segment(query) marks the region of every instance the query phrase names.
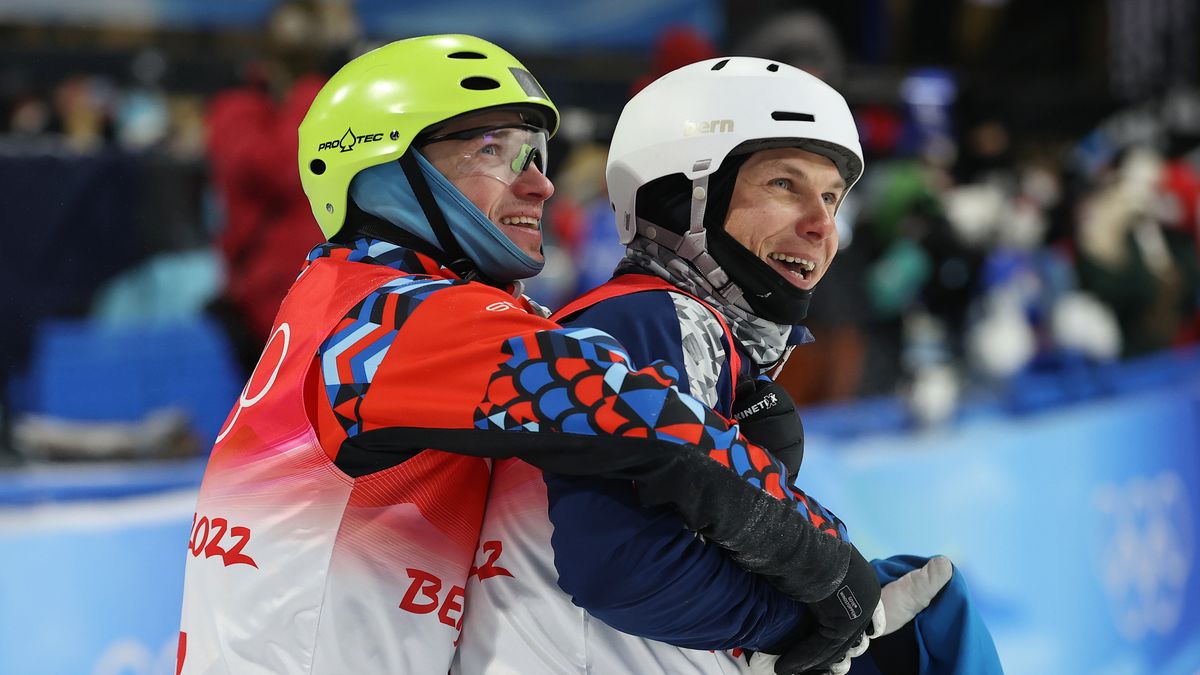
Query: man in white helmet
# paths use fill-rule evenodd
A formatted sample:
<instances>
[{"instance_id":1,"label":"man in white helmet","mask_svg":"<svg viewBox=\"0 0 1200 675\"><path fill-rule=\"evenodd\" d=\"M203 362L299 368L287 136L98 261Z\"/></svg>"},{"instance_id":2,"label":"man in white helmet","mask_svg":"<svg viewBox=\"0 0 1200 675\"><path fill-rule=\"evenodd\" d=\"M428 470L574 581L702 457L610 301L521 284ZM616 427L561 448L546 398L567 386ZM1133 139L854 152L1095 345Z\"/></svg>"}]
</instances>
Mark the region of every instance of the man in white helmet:
<instances>
[{"instance_id":1,"label":"man in white helmet","mask_svg":"<svg viewBox=\"0 0 1200 675\"><path fill-rule=\"evenodd\" d=\"M834 213L863 170L857 132L843 97L818 79L784 64L750 58L726 58L685 66L655 81L628 102L615 130L607 176L622 239L630 251L614 279L555 314L568 325L595 327L618 336L638 364L666 360L679 387L726 416L739 419L743 430L789 466L791 483L802 458L802 428L785 391L760 375L781 364L792 345L812 340L802 321L813 289L837 252ZM952 573L948 560L889 562L880 576L895 579L871 626L834 641L841 612L867 614L837 593L807 604L781 602L777 593L729 564L723 552L690 534L671 511L641 509L630 486L540 472L520 463L499 462L495 471L482 536L505 541L511 576L472 580L457 672L586 673L728 673L747 666L735 646L785 654L779 659L758 655L749 663L754 673L845 672L876 636L903 626L945 586ZM880 659L886 673L918 673L916 640L906 635ZM845 526L814 502L809 503L831 535L845 540ZM670 617L647 614L644 597L675 607ZM997 672L968 666L923 672ZM870 570L863 560L854 561L849 572ZM529 514L543 510L543 523Z\"/></svg>"},{"instance_id":2,"label":"man in white helmet","mask_svg":"<svg viewBox=\"0 0 1200 675\"><path fill-rule=\"evenodd\" d=\"M495 458L517 458L562 475L607 476L623 488L635 483L641 505L669 508L696 531L720 545L759 582L781 588L780 605L824 598L845 585L854 547L822 532L803 495L782 489L782 467L742 437L735 426L676 388L669 369L637 369L612 337L593 329L563 329L520 294L520 282L542 269L540 215L554 188L545 175L547 139L558 126L558 111L530 73L510 54L483 39L445 34L399 41L364 54L342 67L318 93L299 128L298 170L316 221L330 241L313 249L276 315L268 344L216 440L201 487L188 548L177 673L445 673L459 641L468 580L510 579L524 555L480 531ZM822 641L842 641L870 618L860 611ZM856 588L860 604L874 608L880 591L873 579ZM665 604L647 596L644 611L668 618Z\"/></svg>"},{"instance_id":3,"label":"man in white helmet","mask_svg":"<svg viewBox=\"0 0 1200 675\"><path fill-rule=\"evenodd\" d=\"M630 485L570 478L540 471L520 461L496 463L481 539L504 542L505 575L472 578L467 588L468 606L455 672L588 673L733 673L744 665L744 656L726 651L742 647L787 655L784 672L848 666L847 655L860 652L869 642L861 637L876 605L855 606L855 592L878 583L868 563L855 551L848 564L830 557L812 556L812 568L834 568L843 581L803 604L787 598L741 570L719 548L696 538L670 510L642 510ZM652 287L666 304L641 305L604 329L620 329L644 363L666 358L679 385L729 417L736 376L757 369L756 360L741 357L743 345L722 347L722 327L730 323L698 300L673 292L680 283L665 272ZM654 139L639 157L660 163L656 177L698 167L702 177L718 167L733 145L681 162L670 142L677 138L699 141L736 137L734 119L684 116L684 101L707 97L725 102L761 99L764 88L795 84L791 72L762 71L771 78L761 82L742 77L721 77L721 91L690 75L696 68L707 74L714 63L690 66L659 79L631 101L620 119L610 157L619 157L623 148ZM844 116L826 121L827 134L842 142L847 177L830 165L829 210L861 170L856 133L840 96L823 85L820 93L837 98ZM704 184L695 191L684 176L675 176L650 205L681 209L682 231L686 231L690 198L696 193L703 215ZM789 329L752 317L749 307L736 316L767 335L751 337L779 361ZM831 539L844 539L845 527L817 504L807 499L814 520ZM600 291L615 296L627 290L623 282L650 282L644 270L633 270ZM807 301L807 288L794 294L778 293L784 312ZM693 255L706 255L701 220L691 241ZM770 458L764 455L737 466L751 476ZM560 313L574 320L584 306L576 302ZM584 310L576 325L588 325L593 313ZM621 298L613 297L601 305L623 308ZM662 340L653 333L668 327L674 334ZM762 157L793 151L783 147L761 153ZM688 429L666 426L673 433L688 435ZM669 614L651 612L654 606L667 606ZM605 299L593 294L582 299L586 303ZM666 153L653 147L666 141ZM774 272L761 275L767 284ZM762 105L740 105L758 111ZM795 138L778 145L796 145Z\"/></svg>"}]
</instances>

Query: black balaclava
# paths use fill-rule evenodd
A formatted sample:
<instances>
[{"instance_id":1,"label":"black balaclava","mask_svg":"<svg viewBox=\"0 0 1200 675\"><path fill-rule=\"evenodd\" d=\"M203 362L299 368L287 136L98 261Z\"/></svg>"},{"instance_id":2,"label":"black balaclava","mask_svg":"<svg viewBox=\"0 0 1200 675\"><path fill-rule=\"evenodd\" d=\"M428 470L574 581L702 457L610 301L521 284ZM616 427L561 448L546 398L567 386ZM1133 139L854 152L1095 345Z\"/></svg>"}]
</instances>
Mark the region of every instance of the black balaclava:
<instances>
[{"instance_id":1,"label":"black balaclava","mask_svg":"<svg viewBox=\"0 0 1200 675\"><path fill-rule=\"evenodd\" d=\"M726 232L724 225L739 171L752 153L746 152L730 155L709 178L704 219L708 251L733 282L742 290L745 301L755 315L778 324L795 325L806 317L812 291L796 288ZM682 174L673 174L652 181L639 188L637 196L637 217L678 233L687 232L690 218L692 183Z\"/></svg>"}]
</instances>

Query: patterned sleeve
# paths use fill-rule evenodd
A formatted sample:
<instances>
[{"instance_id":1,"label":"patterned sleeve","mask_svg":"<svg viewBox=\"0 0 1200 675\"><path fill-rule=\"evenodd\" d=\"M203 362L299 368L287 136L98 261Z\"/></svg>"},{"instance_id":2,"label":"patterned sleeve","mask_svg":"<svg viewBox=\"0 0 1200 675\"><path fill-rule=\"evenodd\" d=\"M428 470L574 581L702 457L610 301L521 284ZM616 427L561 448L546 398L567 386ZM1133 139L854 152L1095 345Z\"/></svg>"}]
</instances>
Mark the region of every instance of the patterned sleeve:
<instances>
[{"instance_id":1,"label":"patterned sleeve","mask_svg":"<svg viewBox=\"0 0 1200 675\"><path fill-rule=\"evenodd\" d=\"M368 391L333 406L355 426L354 443L343 444L337 460L369 450L377 460L381 446L402 453L428 448L487 457L518 457L541 469L566 475L593 475L634 481L643 506L671 506L689 527L727 550L747 570L760 574L786 593L805 602L831 595L848 566L850 546L839 539L837 530L787 486L783 467L759 448L748 444L728 421L675 387L679 372L663 362L636 370L621 345L598 329L567 329L518 309L503 292L473 284L434 288L427 284L383 306L385 329L392 334L369 356L371 375Z\"/></svg>"}]
</instances>

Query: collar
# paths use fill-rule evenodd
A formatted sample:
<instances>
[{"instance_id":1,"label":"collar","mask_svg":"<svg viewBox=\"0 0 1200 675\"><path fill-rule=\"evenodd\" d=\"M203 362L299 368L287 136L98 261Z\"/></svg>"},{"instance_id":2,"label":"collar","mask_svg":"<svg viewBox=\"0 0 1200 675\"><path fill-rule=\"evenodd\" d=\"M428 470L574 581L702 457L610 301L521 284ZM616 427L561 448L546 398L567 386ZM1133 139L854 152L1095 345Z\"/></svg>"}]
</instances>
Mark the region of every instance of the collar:
<instances>
[{"instance_id":1,"label":"collar","mask_svg":"<svg viewBox=\"0 0 1200 675\"><path fill-rule=\"evenodd\" d=\"M805 326L797 324L793 328L787 340L787 346L797 346L814 342L815 338L809 329Z\"/></svg>"},{"instance_id":2,"label":"collar","mask_svg":"<svg viewBox=\"0 0 1200 675\"><path fill-rule=\"evenodd\" d=\"M703 275L681 257L648 239L636 237L627 250L627 257L617 268L618 273L632 271L652 274L702 299L723 316L737 340L753 362L762 368L769 369L784 359L791 346L811 342L815 339L806 327L777 324L749 313L745 309L726 302Z\"/></svg>"},{"instance_id":3,"label":"collar","mask_svg":"<svg viewBox=\"0 0 1200 675\"><path fill-rule=\"evenodd\" d=\"M307 265L320 258L330 258L365 264L381 265L409 274L421 274L445 279L460 280L458 275L429 256L401 245L367 236L363 236L346 243L326 242L313 248L307 258ZM519 280L502 289L517 298L522 298L523 285Z\"/></svg>"}]
</instances>

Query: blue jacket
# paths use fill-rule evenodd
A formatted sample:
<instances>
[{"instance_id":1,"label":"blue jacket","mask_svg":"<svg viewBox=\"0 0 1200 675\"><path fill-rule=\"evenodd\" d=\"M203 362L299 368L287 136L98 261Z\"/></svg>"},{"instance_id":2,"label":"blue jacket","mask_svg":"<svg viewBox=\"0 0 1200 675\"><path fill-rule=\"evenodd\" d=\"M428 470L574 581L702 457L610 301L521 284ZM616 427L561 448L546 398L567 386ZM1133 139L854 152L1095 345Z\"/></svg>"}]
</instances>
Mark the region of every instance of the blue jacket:
<instances>
[{"instance_id":1,"label":"blue jacket","mask_svg":"<svg viewBox=\"0 0 1200 675\"><path fill-rule=\"evenodd\" d=\"M684 528L675 513L665 509L648 510L640 507L630 486L609 481L546 474L555 558L560 587L593 616L626 633L695 649L770 648L785 638L798 626L804 606L779 592L757 576L745 572L720 550ZM753 365L744 355L728 358L735 349L713 315L692 298L665 290L648 290L605 299L559 320L566 326L597 328L615 336L626 348L634 364L640 367L655 361L667 361L678 373L677 386L727 417L732 414L733 386L739 376L750 375ZM718 337L724 357L713 355L714 372L704 374L703 388L717 394L714 401L699 392L684 349L708 350L710 340L694 333L701 328ZM595 550L614 551L608 556L596 557ZM740 361L739 372L732 372L731 363Z\"/></svg>"},{"instance_id":2,"label":"blue jacket","mask_svg":"<svg viewBox=\"0 0 1200 675\"><path fill-rule=\"evenodd\" d=\"M552 541L562 589L572 596L576 604L620 631L684 647L706 649L745 647L755 651L776 646L797 628L804 607L737 566L721 550L686 531L672 511L639 508L632 490L610 481L545 474L555 534ZM623 343L635 365L664 360L678 370L678 386L728 417L732 411L734 382L760 373L713 312L691 297L665 288L617 295L578 310L567 307L563 325L599 328ZM957 569L944 590L911 622L920 675L999 675L1003 672L992 639L970 599L965 582ZM924 565L928 558L897 556L871 562L882 585ZM869 655L853 660L851 674L876 675L881 672ZM613 551L609 556L597 558L595 550ZM883 675L897 674L895 667L882 670ZM714 366L708 370L697 363L705 361ZM809 337L805 330L796 339Z\"/></svg>"}]
</instances>

